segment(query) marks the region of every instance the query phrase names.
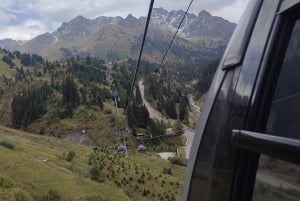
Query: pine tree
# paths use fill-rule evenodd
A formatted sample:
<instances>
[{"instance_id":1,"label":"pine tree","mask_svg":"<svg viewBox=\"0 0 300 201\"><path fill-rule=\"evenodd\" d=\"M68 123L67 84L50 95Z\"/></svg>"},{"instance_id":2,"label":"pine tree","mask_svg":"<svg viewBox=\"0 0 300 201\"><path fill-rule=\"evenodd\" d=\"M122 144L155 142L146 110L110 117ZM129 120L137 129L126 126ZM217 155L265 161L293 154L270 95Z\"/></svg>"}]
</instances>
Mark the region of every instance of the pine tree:
<instances>
[{"instance_id":1,"label":"pine tree","mask_svg":"<svg viewBox=\"0 0 300 201\"><path fill-rule=\"evenodd\" d=\"M68 105L68 104L75 108L78 106L79 106L80 102L78 91L76 87L75 83L72 76L67 76L65 80L64 80L62 85L63 99L63 103L64 105Z\"/></svg>"},{"instance_id":2,"label":"pine tree","mask_svg":"<svg viewBox=\"0 0 300 201\"><path fill-rule=\"evenodd\" d=\"M49 96L52 92L48 84L45 83L40 86L36 86L28 89L24 89L14 97L11 105L12 111L12 124L14 128L25 128L32 122L38 118L43 114L46 112L45 103L45 102Z\"/></svg>"},{"instance_id":3,"label":"pine tree","mask_svg":"<svg viewBox=\"0 0 300 201\"><path fill-rule=\"evenodd\" d=\"M188 99L185 95L184 97L180 99L179 108L179 120L181 121L188 120L188 114L189 106Z\"/></svg>"},{"instance_id":4,"label":"pine tree","mask_svg":"<svg viewBox=\"0 0 300 201\"><path fill-rule=\"evenodd\" d=\"M103 105L103 102L100 95L98 95L97 98L97 104L101 109L102 111L104 107Z\"/></svg>"},{"instance_id":5,"label":"pine tree","mask_svg":"<svg viewBox=\"0 0 300 201\"><path fill-rule=\"evenodd\" d=\"M177 119L177 112L175 106L175 102L172 100L170 100L166 102L165 105L165 111L168 116L173 119Z\"/></svg>"}]
</instances>

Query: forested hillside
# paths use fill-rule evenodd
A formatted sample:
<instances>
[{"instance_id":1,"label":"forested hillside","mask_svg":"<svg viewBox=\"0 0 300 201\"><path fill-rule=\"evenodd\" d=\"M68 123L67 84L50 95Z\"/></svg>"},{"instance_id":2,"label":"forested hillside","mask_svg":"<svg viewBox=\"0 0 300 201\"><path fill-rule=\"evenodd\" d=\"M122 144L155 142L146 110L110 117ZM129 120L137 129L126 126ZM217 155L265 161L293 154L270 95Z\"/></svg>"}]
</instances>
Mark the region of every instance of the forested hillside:
<instances>
[{"instance_id":1,"label":"forested hillside","mask_svg":"<svg viewBox=\"0 0 300 201\"><path fill-rule=\"evenodd\" d=\"M123 60L113 63L107 63L95 57L82 57L71 58L61 62L50 62L35 54L22 54L18 51L12 52L1 50L2 62L0 67L2 74L0 85L1 96L0 113L0 121L2 125L42 135L47 135L68 139L74 142L93 145L116 146L122 142L116 136L117 131L129 127L134 137L138 132L144 132L148 136L157 136L165 134L166 128L179 126L156 121L149 118L149 114L141 99L139 88L135 87L132 100L125 116L124 111L126 106L136 62L132 60ZM188 124L188 117L189 107L187 97L179 83L175 85L162 79L154 79L150 77L158 65L143 61L140 71L141 78L145 77L144 81L155 85L156 81L163 80L163 94L158 90L154 90L156 94L150 93L154 101L164 100L158 104L160 110L169 118L178 119L183 123ZM143 142L167 147L175 145L173 141L155 139L157 140ZM136 146L136 138L128 137L128 146Z\"/></svg>"},{"instance_id":2,"label":"forested hillside","mask_svg":"<svg viewBox=\"0 0 300 201\"><path fill-rule=\"evenodd\" d=\"M1 124L15 129L29 132L34 134L25 133L3 127L0 128L0 162L7 164L1 171L0 176L0 200L12 201L21 199L42 201L55 200L85 200L89 201L98 200L180 200L183 184L184 170L187 162L184 155L169 161L161 159L154 153L160 151L176 151L176 148L185 144L184 139L180 136L151 139L143 142L148 148L147 153L143 155L138 154L137 148L141 141L134 137L139 132L145 132L146 137L164 135L168 127L178 127L178 124L172 124L150 119L149 114L142 102L138 86L134 90L134 94L126 116L124 112L132 80L132 76L136 62L132 60L124 60L113 63L106 63L98 58L90 57L82 57L71 58L61 62L50 62L35 54L23 54L17 51L13 52L1 49L0 54L1 58L0 69L2 76L0 82L0 120ZM116 150L123 140L120 134L128 125L130 133L126 137L127 146L130 157L125 160ZM144 61L141 71L142 78L147 73L152 72L156 66ZM68 190L54 184L66 185ZM78 184L84 184L84 188L78 189ZM15 165L20 162L21 166Z\"/></svg>"}]
</instances>

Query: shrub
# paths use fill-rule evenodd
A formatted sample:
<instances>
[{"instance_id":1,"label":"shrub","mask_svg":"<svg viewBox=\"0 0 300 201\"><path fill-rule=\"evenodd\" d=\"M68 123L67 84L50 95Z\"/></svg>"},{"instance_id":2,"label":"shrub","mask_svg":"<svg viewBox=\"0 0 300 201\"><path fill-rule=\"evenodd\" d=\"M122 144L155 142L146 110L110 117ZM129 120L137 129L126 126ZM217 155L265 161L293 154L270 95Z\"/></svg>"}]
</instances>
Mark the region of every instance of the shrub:
<instances>
[{"instance_id":1,"label":"shrub","mask_svg":"<svg viewBox=\"0 0 300 201\"><path fill-rule=\"evenodd\" d=\"M71 162L75 156L75 152L73 151L69 151L69 152L66 159L68 162Z\"/></svg>"},{"instance_id":2,"label":"shrub","mask_svg":"<svg viewBox=\"0 0 300 201\"><path fill-rule=\"evenodd\" d=\"M64 119L70 117L68 118L72 118L73 116L73 109L71 105L67 104L63 109L59 111L58 116L61 118L59 119Z\"/></svg>"},{"instance_id":3,"label":"shrub","mask_svg":"<svg viewBox=\"0 0 300 201\"><path fill-rule=\"evenodd\" d=\"M111 123L116 123L117 120L115 115L113 114L112 114L109 116L110 120Z\"/></svg>"},{"instance_id":4,"label":"shrub","mask_svg":"<svg viewBox=\"0 0 300 201\"><path fill-rule=\"evenodd\" d=\"M100 172L101 173L99 169L96 167L92 167L89 172L90 173L90 177L92 180L96 180L97 182L97 180L100 176Z\"/></svg>"},{"instance_id":5,"label":"shrub","mask_svg":"<svg viewBox=\"0 0 300 201\"><path fill-rule=\"evenodd\" d=\"M57 191L53 190L49 190L48 194L42 197L44 198L41 200L46 201L59 201L61 197L60 196Z\"/></svg>"},{"instance_id":6,"label":"shrub","mask_svg":"<svg viewBox=\"0 0 300 201\"><path fill-rule=\"evenodd\" d=\"M10 179L7 178L0 175L0 187L3 188L10 188L12 185L12 181L11 183Z\"/></svg>"},{"instance_id":7,"label":"shrub","mask_svg":"<svg viewBox=\"0 0 300 201\"><path fill-rule=\"evenodd\" d=\"M30 195L29 195L26 193L22 191L18 191L14 193L15 201L31 201L33 200Z\"/></svg>"},{"instance_id":8,"label":"shrub","mask_svg":"<svg viewBox=\"0 0 300 201\"><path fill-rule=\"evenodd\" d=\"M106 114L112 114L112 110L110 109L105 109L104 112Z\"/></svg>"},{"instance_id":9,"label":"shrub","mask_svg":"<svg viewBox=\"0 0 300 201\"><path fill-rule=\"evenodd\" d=\"M164 174L173 175L172 170L171 168L164 167L163 172Z\"/></svg>"},{"instance_id":10,"label":"shrub","mask_svg":"<svg viewBox=\"0 0 300 201\"><path fill-rule=\"evenodd\" d=\"M103 196L98 195L96 196L89 196L85 199L88 201L103 201L105 200L101 197Z\"/></svg>"},{"instance_id":11,"label":"shrub","mask_svg":"<svg viewBox=\"0 0 300 201\"><path fill-rule=\"evenodd\" d=\"M179 165L182 166L187 166L187 164L188 160L184 158L180 157L172 157L171 159L171 157L167 159L173 164Z\"/></svg>"},{"instance_id":12,"label":"shrub","mask_svg":"<svg viewBox=\"0 0 300 201\"><path fill-rule=\"evenodd\" d=\"M1 141L0 144L0 146L2 146L9 149L13 150L15 148L14 144L10 143L12 142L6 141Z\"/></svg>"},{"instance_id":13,"label":"shrub","mask_svg":"<svg viewBox=\"0 0 300 201\"><path fill-rule=\"evenodd\" d=\"M44 135L45 134L45 130L44 127L42 127L39 132L40 135Z\"/></svg>"}]
</instances>

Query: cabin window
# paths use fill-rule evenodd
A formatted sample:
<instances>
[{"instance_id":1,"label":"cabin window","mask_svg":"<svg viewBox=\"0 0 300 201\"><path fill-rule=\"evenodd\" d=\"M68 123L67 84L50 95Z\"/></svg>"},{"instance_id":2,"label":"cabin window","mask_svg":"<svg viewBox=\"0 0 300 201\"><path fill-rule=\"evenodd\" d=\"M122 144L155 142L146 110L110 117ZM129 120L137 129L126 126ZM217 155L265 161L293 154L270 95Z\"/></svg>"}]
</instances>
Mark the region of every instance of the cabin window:
<instances>
[{"instance_id":1,"label":"cabin window","mask_svg":"<svg viewBox=\"0 0 300 201\"><path fill-rule=\"evenodd\" d=\"M295 138L300 139L300 20L298 20L295 25L292 33L282 66L279 78L273 99L269 116L266 128L267 133L291 138Z\"/></svg>"},{"instance_id":2,"label":"cabin window","mask_svg":"<svg viewBox=\"0 0 300 201\"><path fill-rule=\"evenodd\" d=\"M275 92L273 97L266 127L265 133L273 135L296 139L300 141L300 20L296 20L291 36L289 40L281 68L280 74L276 86ZM265 201L294 200L300 200L300 165L295 164L284 161L261 154L260 158L259 165L256 177L253 200L257 201L261 200Z\"/></svg>"}]
</instances>

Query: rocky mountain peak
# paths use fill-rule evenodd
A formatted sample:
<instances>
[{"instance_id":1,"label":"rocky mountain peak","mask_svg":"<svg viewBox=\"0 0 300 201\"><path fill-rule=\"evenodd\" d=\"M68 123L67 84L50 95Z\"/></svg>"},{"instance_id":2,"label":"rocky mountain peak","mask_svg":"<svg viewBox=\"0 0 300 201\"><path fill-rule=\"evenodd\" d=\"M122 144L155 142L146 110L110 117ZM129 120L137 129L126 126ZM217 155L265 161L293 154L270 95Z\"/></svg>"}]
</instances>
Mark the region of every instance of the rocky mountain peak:
<instances>
[{"instance_id":1,"label":"rocky mountain peak","mask_svg":"<svg viewBox=\"0 0 300 201\"><path fill-rule=\"evenodd\" d=\"M16 41L9 38L7 38L2 40L1 39L0 46L2 48L4 48L11 51L18 49L18 47L19 47L27 42L28 41L20 41L22 40Z\"/></svg>"},{"instance_id":2,"label":"rocky mountain peak","mask_svg":"<svg viewBox=\"0 0 300 201\"><path fill-rule=\"evenodd\" d=\"M128 14L126 18L124 19L126 20L128 20L133 21L138 19L131 14Z\"/></svg>"},{"instance_id":3,"label":"rocky mountain peak","mask_svg":"<svg viewBox=\"0 0 300 201\"><path fill-rule=\"evenodd\" d=\"M153 8L152 13L152 17L157 16L161 16L169 14L167 13L169 12L161 7L158 8Z\"/></svg>"},{"instance_id":4,"label":"rocky mountain peak","mask_svg":"<svg viewBox=\"0 0 300 201\"><path fill-rule=\"evenodd\" d=\"M87 20L89 20L81 15L79 15L72 20L70 21L73 22L83 22Z\"/></svg>"},{"instance_id":5,"label":"rocky mountain peak","mask_svg":"<svg viewBox=\"0 0 300 201\"><path fill-rule=\"evenodd\" d=\"M228 41L230 37L235 26L235 24L231 23L224 19L220 17L212 16L207 10L203 10L197 15L188 12L180 28L180 31L178 35L187 39L194 38L221 38L225 41ZM177 29L186 11L180 10L174 11L168 11L162 8L153 8L153 14L151 19L151 23L158 27L171 30Z\"/></svg>"},{"instance_id":6,"label":"rocky mountain peak","mask_svg":"<svg viewBox=\"0 0 300 201\"><path fill-rule=\"evenodd\" d=\"M131 28L136 28L142 25L141 21L135 17L131 14L127 14L129 15L124 19L121 19L117 24L123 27L129 28L133 29Z\"/></svg>"},{"instance_id":7,"label":"rocky mountain peak","mask_svg":"<svg viewBox=\"0 0 300 201\"><path fill-rule=\"evenodd\" d=\"M88 19L80 15L68 22L64 22L55 32L40 35L23 45L13 44L13 41L0 41L0 46L10 49L17 49L26 52L32 52L41 54L47 57L50 51L54 56L50 58L59 59L55 56L60 54L60 49L68 50L70 54L74 51L76 53L101 55L105 58L114 55L118 55L122 54L125 59L139 49L136 43L137 39L141 35L146 23L146 17L137 18L130 13L126 18L118 17L112 17L100 16L94 19ZM192 45L194 41L203 40L211 40L207 44L217 44L212 46L217 46L220 44L227 43L236 25L220 17L213 16L208 12L204 10L197 15L190 13L187 14L179 31L177 37ZM177 28L184 15L185 11L181 10L173 11L169 11L162 8L154 8L151 16L150 25L152 31L148 37L153 39L152 49L154 49L162 44L166 43ZM200 44L206 44L205 41ZM104 50L108 52L103 53Z\"/></svg>"},{"instance_id":8,"label":"rocky mountain peak","mask_svg":"<svg viewBox=\"0 0 300 201\"><path fill-rule=\"evenodd\" d=\"M63 38L66 39L70 38L71 39L75 37L85 37L93 32L94 27L93 26L92 20L86 18L81 15L79 15L67 23L64 22L61 27L60 27L54 32L53 33L55 40L55 41L59 40Z\"/></svg>"},{"instance_id":9,"label":"rocky mountain peak","mask_svg":"<svg viewBox=\"0 0 300 201\"><path fill-rule=\"evenodd\" d=\"M203 10L199 12L198 17L213 17L211 15L208 11L204 10Z\"/></svg>"}]
</instances>

